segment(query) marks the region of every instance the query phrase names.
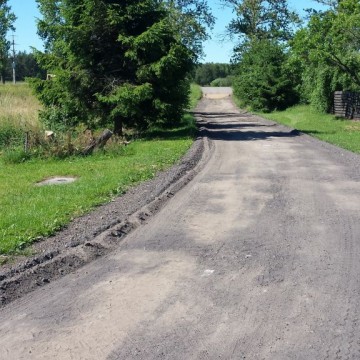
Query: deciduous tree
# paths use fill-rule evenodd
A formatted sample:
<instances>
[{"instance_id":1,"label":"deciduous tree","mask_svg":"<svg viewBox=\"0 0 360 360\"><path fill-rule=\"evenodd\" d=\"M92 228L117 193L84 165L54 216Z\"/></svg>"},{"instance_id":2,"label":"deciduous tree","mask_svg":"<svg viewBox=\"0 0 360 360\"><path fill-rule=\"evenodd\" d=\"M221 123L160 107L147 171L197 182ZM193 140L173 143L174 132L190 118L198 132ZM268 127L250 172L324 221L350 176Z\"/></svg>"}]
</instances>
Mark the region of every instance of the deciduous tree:
<instances>
[{"instance_id":1,"label":"deciduous tree","mask_svg":"<svg viewBox=\"0 0 360 360\"><path fill-rule=\"evenodd\" d=\"M5 75L8 59L8 54L10 47L10 43L8 39L7 40L7 35L10 30L15 31L14 24L16 18L15 14L12 12L7 0L0 0L0 76L3 83L5 82Z\"/></svg>"},{"instance_id":2,"label":"deciduous tree","mask_svg":"<svg viewBox=\"0 0 360 360\"><path fill-rule=\"evenodd\" d=\"M165 0L164 3L169 13L169 18L173 26L184 45L191 50L196 60L197 60L203 56L203 42L209 38L209 34L208 30L214 26L215 19L206 0Z\"/></svg>"},{"instance_id":3,"label":"deciduous tree","mask_svg":"<svg viewBox=\"0 0 360 360\"><path fill-rule=\"evenodd\" d=\"M360 90L360 84L360 4L358 0L344 0L338 1L325 2L332 7L324 11L313 12L306 27L298 32L291 44L292 52L292 56L296 58L303 71L302 83L303 91L308 94L308 100L314 104L319 110L327 111L331 108L333 95L334 90Z\"/></svg>"},{"instance_id":4,"label":"deciduous tree","mask_svg":"<svg viewBox=\"0 0 360 360\"><path fill-rule=\"evenodd\" d=\"M287 0L221 0L224 4L231 7L235 16L228 26L228 31L229 35L238 39L240 44L254 40L269 39L279 41L287 41L292 37L296 25L299 24L300 20L297 14L289 9Z\"/></svg>"}]
</instances>

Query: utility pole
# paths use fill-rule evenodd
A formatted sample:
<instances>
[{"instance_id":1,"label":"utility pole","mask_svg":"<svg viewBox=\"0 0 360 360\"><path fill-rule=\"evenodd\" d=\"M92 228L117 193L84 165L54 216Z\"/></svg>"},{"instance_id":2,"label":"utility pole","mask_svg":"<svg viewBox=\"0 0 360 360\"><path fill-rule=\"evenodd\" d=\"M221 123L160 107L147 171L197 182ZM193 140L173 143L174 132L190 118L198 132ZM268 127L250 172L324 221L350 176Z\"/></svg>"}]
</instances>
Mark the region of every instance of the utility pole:
<instances>
[{"instance_id":1,"label":"utility pole","mask_svg":"<svg viewBox=\"0 0 360 360\"><path fill-rule=\"evenodd\" d=\"M15 43L15 36L13 33L12 38L12 66L13 80L13 84L16 84L16 60Z\"/></svg>"}]
</instances>

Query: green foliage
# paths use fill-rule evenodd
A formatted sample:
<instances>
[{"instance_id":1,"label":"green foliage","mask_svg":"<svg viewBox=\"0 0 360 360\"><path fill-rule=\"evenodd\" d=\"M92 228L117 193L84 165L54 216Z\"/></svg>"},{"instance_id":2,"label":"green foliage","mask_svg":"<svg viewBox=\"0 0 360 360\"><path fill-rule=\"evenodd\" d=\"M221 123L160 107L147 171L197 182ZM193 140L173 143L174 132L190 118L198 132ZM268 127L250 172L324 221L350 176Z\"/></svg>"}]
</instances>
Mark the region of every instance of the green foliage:
<instances>
[{"instance_id":1,"label":"green foliage","mask_svg":"<svg viewBox=\"0 0 360 360\"><path fill-rule=\"evenodd\" d=\"M15 31L14 24L16 17L11 11L11 7L7 5L8 1L6 0L0 0L0 76L3 82L5 82L5 78L6 70L8 62L8 54L10 47L10 42L6 39L7 35L10 30Z\"/></svg>"},{"instance_id":2,"label":"green foliage","mask_svg":"<svg viewBox=\"0 0 360 360\"><path fill-rule=\"evenodd\" d=\"M229 64L223 63L205 63L203 64L198 64L196 67L194 77L194 82L202 86L206 85L210 85L213 80L220 78L225 78L233 73L233 66Z\"/></svg>"},{"instance_id":3,"label":"green foliage","mask_svg":"<svg viewBox=\"0 0 360 360\"><path fill-rule=\"evenodd\" d=\"M231 7L237 17L231 21L227 29L230 36L237 37L238 43L234 50L233 62L237 64L234 75L233 83L234 93L240 100L243 106L248 106L255 110L270 111L277 109L282 109L293 104L297 101L297 96L294 82L295 74L288 75L288 57L286 53L287 41L292 38L295 29L300 21L298 15L294 12L289 10L287 0L268 0L223 0L223 3Z\"/></svg>"},{"instance_id":4,"label":"green foliage","mask_svg":"<svg viewBox=\"0 0 360 360\"><path fill-rule=\"evenodd\" d=\"M224 78L218 78L212 81L210 84L213 87L231 87L233 84L234 77L232 76L228 76Z\"/></svg>"},{"instance_id":5,"label":"green foliage","mask_svg":"<svg viewBox=\"0 0 360 360\"><path fill-rule=\"evenodd\" d=\"M231 37L238 36L238 45L235 51L235 56L242 52L242 47L252 41L266 39L280 41L288 41L293 35L294 27L300 23L298 15L294 12L289 10L287 0L221 0L224 4L232 8L236 16L229 24L227 30Z\"/></svg>"},{"instance_id":6,"label":"green foliage","mask_svg":"<svg viewBox=\"0 0 360 360\"><path fill-rule=\"evenodd\" d=\"M169 13L169 17L172 27L178 35L182 43L186 48L190 49L195 59L198 60L203 54L202 43L209 38L207 30L212 29L215 22L215 19L210 10L207 0L163 0L164 3Z\"/></svg>"},{"instance_id":7,"label":"green foliage","mask_svg":"<svg viewBox=\"0 0 360 360\"><path fill-rule=\"evenodd\" d=\"M188 88L187 75L193 66L194 56L183 44L168 20L168 12L161 2L155 0L135 1L106 1L96 0L76 1L64 0L55 2L51 0L37 0L44 19L39 22L39 32L46 44L46 53L37 53L37 57L42 66L56 76L50 81L32 80L32 85L45 107L41 114L41 119L53 127L70 127L83 123L90 127L102 126L112 122L116 133L120 134L123 126L144 128L159 119L164 122L175 123L180 120L188 99Z\"/></svg>"},{"instance_id":8,"label":"green foliage","mask_svg":"<svg viewBox=\"0 0 360 360\"><path fill-rule=\"evenodd\" d=\"M37 78L46 79L46 70L42 69L37 62L35 57L33 53L28 53L24 51L20 51L20 52L16 54L15 62L16 64L16 81L21 82L25 81L27 77L28 78ZM5 75L5 79L8 81L12 81L13 77L12 70L12 63L8 60Z\"/></svg>"},{"instance_id":9,"label":"green foliage","mask_svg":"<svg viewBox=\"0 0 360 360\"><path fill-rule=\"evenodd\" d=\"M246 106L250 106L253 110L268 112L277 109L283 109L293 104L297 101L297 97L293 87L292 79L286 71L285 65L287 60L287 56L282 47L274 41L268 40L260 40L258 41L253 41L251 46L247 51L242 54L242 59L238 65L237 72L234 82L234 93L242 102Z\"/></svg>"},{"instance_id":10,"label":"green foliage","mask_svg":"<svg viewBox=\"0 0 360 360\"><path fill-rule=\"evenodd\" d=\"M293 62L302 73L299 88L303 99L309 102L319 110L325 112L331 109L333 101L333 91L340 90L360 91L360 85L360 32L358 24L360 23L360 3L356 0L344 0L342 1L329 1L323 2L330 6L328 10L321 12L312 12L307 26L299 31L291 43L291 55Z\"/></svg>"},{"instance_id":11,"label":"green foliage","mask_svg":"<svg viewBox=\"0 0 360 360\"><path fill-rule=\"evenodd\" d=\"M25 81L26 78L31 77L39 78L44 79L46 78L46 71L39 66L33 53L29 53L25 52L19 52L16 56L16 81Z\"/></svg>"},{"instance_id":12,"label":"green foliage","mask_svg":"<svg viewBox=\"0 0 360 360\"><path fill-rule=\"evenodd\" d=\"M3 160L5 164L19 164L24 162L30 159L31 158L31 154L27 152L22 148L20 147L15 147L17 148L11 147L13 148L7 148L4 152L2 156Z\"/></svg>"},{"instance_id":13,"label":"green foliage","mask_svg":"<svg viewBox=\"0 0 360 360\"><path fill-rule=\"evenodd\" d=\"M22 144L24 131L19 127L15 126L9 122L2 122L4 123L0 123L0 149L6 148L15 144L20 145L18 144Z\"/></svg>"},{"instance_id":14,"label":"green foliage","mask_svg":"<svg viewBox=\"0 0 360 360\"><path fill-rule=\"evenodd\" d=\"M191 84L190 89L190 109L194 109L199 101L202 97L202 92L200 86L196 84Z\"/></svg>"}]
</instances>

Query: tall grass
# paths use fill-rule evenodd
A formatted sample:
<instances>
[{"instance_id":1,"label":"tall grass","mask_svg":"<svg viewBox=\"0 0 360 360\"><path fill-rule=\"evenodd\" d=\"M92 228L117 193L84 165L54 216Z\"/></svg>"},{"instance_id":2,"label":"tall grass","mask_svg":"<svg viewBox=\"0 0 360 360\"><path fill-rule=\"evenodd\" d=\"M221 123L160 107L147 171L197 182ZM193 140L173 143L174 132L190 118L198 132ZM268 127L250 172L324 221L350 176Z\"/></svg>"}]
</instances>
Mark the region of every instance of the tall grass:
<instances>
[{"instance_id":1,"label":"tall grass","mask_svg":"<svg viewBox=\"0 0 360 360\"><path fill-rule=\"evenodd\" d=\"M190 91L190 109L192 109L196 106L198 102L202 97L202 93L201 88L199 85L195 84L191 84Z\"/></svg>"},{"instance_id":2,"label":"tall grass","mask_svg":"<svg viewBox=\"0 0 360 360\"><path fill-rule=\"evenodd\" d=\"M17 84L0 84L0 149L14 145L16 146L21 144L24 140L24 133L27 131L38 131L40 125L38 121L38 112L40 109L40 104L32 93L27 83L19 83Z\"/></svg>"},{"instance_id":3,"label":"tall grass","mask_svg":"<svg viewBox=\"0 0 360 360\"><path fill-rule=\"evenodd\" d=\"M39 125L38 118L38 112L41 107L38 101L31 91L30 87L25 83L20 83L16 84L0 84L0 126L5 123L9 123L15 126L27 127L26 126L36 127Z\"/></svg>"}]
</instances>

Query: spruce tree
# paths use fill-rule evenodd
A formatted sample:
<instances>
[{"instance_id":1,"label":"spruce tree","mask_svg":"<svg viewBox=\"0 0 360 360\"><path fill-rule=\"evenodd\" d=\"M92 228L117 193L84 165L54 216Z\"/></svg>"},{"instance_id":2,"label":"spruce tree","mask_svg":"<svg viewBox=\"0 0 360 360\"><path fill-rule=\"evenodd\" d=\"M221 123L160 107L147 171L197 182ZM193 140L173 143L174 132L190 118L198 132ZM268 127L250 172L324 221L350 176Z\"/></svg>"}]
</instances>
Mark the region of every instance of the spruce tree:
<instances>
[{"instance_id":1,"label":"spruce tree","mask_svg":"<svg viewBox=\"0 0 360 360\"><path fill-rule=\"evenodd\" d=\"M257 110L270 111L276 109L280 109L293 104L297 97L293 89L294 85L291 78L286 75L286 63L287 59L286 50L287 41L291 39L295 28L299 23L299 16L288 8L288 0L221 0L232 8L237 17L228 24L228 32L239 41L234 51L234 61L237 65L235 72L234 88L235 92L243 103Z\"/></svg>"},{"instance_id":2,"label":"spruce tree","mask_svg":"<svg viewBox=\"0 0 360 360\"><path fill-rule=\"evenodd\" d=\"M53 75L51 81L33 80L33 84L45 108L41 115L45 122L58 126L73 126L83 123L90 127L103 125L112 120L116 134L121 134L123 125L141 128L159 120L176 122L180 119L188 98L188 90L187 75L193 64L191 53L179 40L167 21L168 13L158 0L57 0L38 0L39 8L44 18L38 24L39 33L45 43L45 52L36 54L42 66Z\"/></svg>"}]
</instances>

